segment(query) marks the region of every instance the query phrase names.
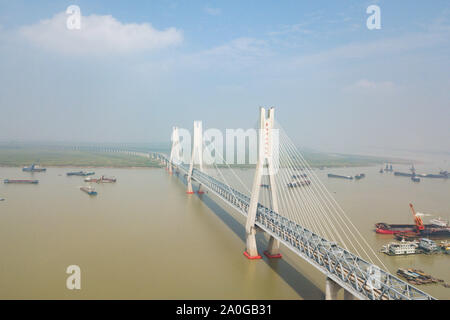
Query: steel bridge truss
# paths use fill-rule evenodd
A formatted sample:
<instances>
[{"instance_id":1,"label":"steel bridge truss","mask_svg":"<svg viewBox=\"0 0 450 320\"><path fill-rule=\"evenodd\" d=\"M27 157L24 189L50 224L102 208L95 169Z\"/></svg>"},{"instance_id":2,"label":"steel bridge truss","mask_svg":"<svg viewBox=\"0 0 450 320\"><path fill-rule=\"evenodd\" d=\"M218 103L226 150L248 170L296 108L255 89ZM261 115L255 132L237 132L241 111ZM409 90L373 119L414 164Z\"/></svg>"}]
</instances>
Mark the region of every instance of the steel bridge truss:
<instances>
[{"instance_id":1,"label":"steel bridge truss","mask_svg":"<svg viewBox=\"0 0 450 320\"><path fill-rule=\"evenodd\" d=\"M358 299L373 300L434 300L433 297L373 264L366 261L336 244L284 217L259 203L255 223L258 228L277 239L293 252L301 257ZM246 217L249 206L250 198L226 184L199 170L193 168L192 178L215 195ZM189 170L189 166L183 163L173 163L164 155L160 155L164 161L186 173L185 177Z\"/></svg>"}]
</instances>

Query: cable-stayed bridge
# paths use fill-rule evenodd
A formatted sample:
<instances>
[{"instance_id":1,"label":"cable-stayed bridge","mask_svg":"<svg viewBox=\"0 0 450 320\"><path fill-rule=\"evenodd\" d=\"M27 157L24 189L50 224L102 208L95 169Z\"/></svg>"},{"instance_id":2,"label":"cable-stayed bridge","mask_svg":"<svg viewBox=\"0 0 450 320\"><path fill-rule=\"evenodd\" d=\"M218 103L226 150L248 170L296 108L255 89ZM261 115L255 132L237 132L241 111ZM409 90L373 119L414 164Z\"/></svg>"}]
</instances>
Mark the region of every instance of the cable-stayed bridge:
<instances>
[{"instance_id":1,"label":"cable-stayed bridge","mask_svg":"<svg viewBox=\"0 0 450 320\"><path fill-rule=\"evenodd\" d=\"M281 258L280 243L286 250L290 250L324 274L326 278L326 299L337 299L338 290L344 289L344 299L395 300L433 300L433 297L388 272L385 266L339 205L327 190L284 131L274 119L274 108L270 109L267 115L265 109L261 107L257 130L257 161L253 175L246 178L242 175L249 170L241 170L228 164L220 149L206 143L209 138L203 135L201 121L194 122L194 132L192 152L189 163L180 160L182 153L178 128L174 127L172 135L172 147L170 156L160 153L153 153L152 157L159 159L170 174L175 173L187 184L187 194L194 194L194 184L200 194L207 191L244 216L246 220L246 248L244 255L249 259L255 260L260 259L255 237L257 232L265 232L269 237L268 247L263 253L269 258ZM216 161L208 165L203 164L203 154L204 150L215 154Z\"/></svg>"}]
</instances>

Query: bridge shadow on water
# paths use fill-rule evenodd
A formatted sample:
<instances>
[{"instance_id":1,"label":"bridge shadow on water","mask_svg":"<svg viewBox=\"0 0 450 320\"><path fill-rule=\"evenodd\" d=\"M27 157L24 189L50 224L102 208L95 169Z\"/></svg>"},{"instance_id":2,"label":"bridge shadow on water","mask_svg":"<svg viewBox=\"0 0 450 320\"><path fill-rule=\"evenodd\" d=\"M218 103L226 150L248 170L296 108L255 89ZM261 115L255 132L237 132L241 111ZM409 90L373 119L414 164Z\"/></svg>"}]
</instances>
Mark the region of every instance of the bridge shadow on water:
<instances>
[{"instance_id":1,"label":"bridge shadow on water","mask_svg":"<svg viewBox=\"0 0 450 320\"><path fill-rule=\"evenodd\" d=\"M324 300L324 295L323 291L307 278L296 270L294 267L283 259L269 259L263 255L264 262L273 270L304 299L311 300ZM207 193L198 196L207 207L231 229L243 242L245 248L246 236L245 227L229 213L217 203L215 199L211 198ZM257 237L257 244L260 252L262 253L263 249L267 247L268 242L261 233ZM242 258L245 259L244 255Z\"/></svg>"}]
</instances>

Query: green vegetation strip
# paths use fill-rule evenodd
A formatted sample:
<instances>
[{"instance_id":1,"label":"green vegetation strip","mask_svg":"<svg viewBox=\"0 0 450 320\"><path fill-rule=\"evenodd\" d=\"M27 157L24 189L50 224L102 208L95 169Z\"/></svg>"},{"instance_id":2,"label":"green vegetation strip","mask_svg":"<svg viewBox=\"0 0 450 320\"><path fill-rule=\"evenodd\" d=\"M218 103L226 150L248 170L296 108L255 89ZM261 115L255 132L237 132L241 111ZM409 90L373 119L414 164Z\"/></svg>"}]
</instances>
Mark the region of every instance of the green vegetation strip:
<instances>
[{"instance_id":1,"label":"green vegetation strip","mask_svg":"<svg viewBox=\"0 0 450 320\"><path fill-rule=\"evenodd\" d=\"M28 165L32 163L37 163L43 166L65 166L88 167L160 167L159 163L146 157L116 152L107 152L76 150L64 150L35 148L0 148L0 166L21 166Z\"/></svg>"}]
</instances>

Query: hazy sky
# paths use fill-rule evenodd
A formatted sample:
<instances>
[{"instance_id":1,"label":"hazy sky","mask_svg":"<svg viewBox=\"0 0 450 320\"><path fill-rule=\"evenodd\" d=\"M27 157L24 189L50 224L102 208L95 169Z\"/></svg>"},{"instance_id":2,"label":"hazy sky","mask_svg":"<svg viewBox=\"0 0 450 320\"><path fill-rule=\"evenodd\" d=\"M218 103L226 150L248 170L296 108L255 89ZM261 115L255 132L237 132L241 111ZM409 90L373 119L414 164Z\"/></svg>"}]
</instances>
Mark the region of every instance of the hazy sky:
<instances>
[{"instance_id":1,"label":"hazy sky","mask_svg":"<svg viewBox=\"0 0 450 320\"><path fill-rule=\"evenodd\" d=\"M172 126L191 128L193 120L203 120L203 128L250 128L256 123L259 106L276 106L276 117L294 141L303 146L336 151L372 147L385 147L450 151L450 1L287 1L156 1L9 1L0 0L0 140L35 140L117 142L158 142L169 140ZM368 30L366 7L375 3L381 7L381 30ZM81 8L81 30L67 30L67 7L74 4Z\"/></svg>"}]
</instances>

